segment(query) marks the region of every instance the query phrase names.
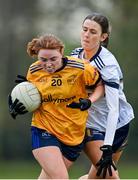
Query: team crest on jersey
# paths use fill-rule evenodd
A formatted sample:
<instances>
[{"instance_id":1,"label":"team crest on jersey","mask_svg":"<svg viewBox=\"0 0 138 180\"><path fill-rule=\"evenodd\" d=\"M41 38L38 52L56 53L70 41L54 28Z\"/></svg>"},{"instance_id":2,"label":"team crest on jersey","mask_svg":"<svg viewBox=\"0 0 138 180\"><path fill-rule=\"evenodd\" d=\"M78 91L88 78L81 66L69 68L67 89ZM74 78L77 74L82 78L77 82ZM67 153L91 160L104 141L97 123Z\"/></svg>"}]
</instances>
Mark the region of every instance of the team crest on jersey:
<instances>
[{"instance_id":1,"label":"team crest on jersey","mask_svg":"<svg viewBox=\"0 0 138 180\"><path fill-rule=\"evenodd\" d=\"M47 78L45 77L43 77L39 79L39 82L47 82Z\"/></svg>"},{"instance_id":2,"label":"team crest on jersey","mask_svg":"<svg viewBox=\"0 0 138 180\"><path fill-rule=\"evenodd\" d=\"M72 75L67 79L67 83L70 85L74 84L75 83L76 75Z\"/></svg>"}]
</instances>

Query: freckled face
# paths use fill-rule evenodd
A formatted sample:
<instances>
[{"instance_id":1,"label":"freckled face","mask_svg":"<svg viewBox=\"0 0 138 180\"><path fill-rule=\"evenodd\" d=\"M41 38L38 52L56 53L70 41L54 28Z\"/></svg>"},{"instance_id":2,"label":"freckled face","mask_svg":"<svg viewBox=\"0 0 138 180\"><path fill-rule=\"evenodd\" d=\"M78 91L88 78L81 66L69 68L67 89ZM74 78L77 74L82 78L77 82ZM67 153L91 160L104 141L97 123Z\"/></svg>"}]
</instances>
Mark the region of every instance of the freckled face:
<instances>
[{"instance_id":1,"label":"freckled face","mask_svg":"<svg viewBox=\"0 0 138 180\"><path fill-rule=\"evenodd\" d=\"M101 41L102 41L106 38L103 37L101 26L96 22L92 20L86 19L83 24L82 26L81 37L81 44L84 49L89 51L94 49L96 48L98 49L100 45Z\"/></svg>"},{"instance_id":2,"label":"freckled face","mask_svg":"<svg viewBox=\"0 0 138 180\"><path fill-rule=\"evenodd\" d=\"M40 60L41 64L41 65L45 71L47 71L49 73L53 73L57 70L62 67L62 55L58 49L40 49L38 55L38 59Z\"/></svg>"}]
</instances>

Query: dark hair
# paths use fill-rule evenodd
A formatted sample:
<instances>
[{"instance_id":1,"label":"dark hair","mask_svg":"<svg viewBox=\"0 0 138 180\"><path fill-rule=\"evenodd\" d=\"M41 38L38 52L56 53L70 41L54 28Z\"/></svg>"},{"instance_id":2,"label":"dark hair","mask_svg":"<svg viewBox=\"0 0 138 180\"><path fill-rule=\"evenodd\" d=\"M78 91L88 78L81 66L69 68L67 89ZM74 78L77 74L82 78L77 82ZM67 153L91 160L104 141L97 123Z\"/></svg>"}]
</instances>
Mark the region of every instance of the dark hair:
<instances>
[{"instance_id":1,"label":"dark hair","mask_svg":"<svg viewBox=\"0 0 138 180\"><path fill-rule=\"evenodd\" d=\"M108 35L108 36L101 44L102 46L107 47L108 45L109 39L110 29L109 20L103 15L99 13L94 12L94 13L91 14L86 17L85 18L83 22L84 23L86 19L92 20L96 22L101 26L102 32L103 33L107 33Z\"/></svg>"}]
</instances>

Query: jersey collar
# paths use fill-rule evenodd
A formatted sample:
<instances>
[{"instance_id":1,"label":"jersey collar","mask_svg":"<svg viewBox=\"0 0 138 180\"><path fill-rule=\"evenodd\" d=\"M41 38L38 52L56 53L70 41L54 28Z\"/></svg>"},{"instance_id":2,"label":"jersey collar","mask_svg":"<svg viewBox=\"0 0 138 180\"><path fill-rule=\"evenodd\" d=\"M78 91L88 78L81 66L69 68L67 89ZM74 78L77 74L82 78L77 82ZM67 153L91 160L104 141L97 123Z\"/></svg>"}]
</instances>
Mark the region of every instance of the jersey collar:
<instances>
[{"instance_id":1,"label":"jersey collar","mask_svg":"<svg viewBox=\"0 0 138 180\"><path fill-rule=\"evenodd\" d=\"M65 58L62 58L63 62L63 66L54 72L58 72L62 70L63 68L64 70L65 65L66 67L67 61L68 60L65 56Z\"/></svg>"},{"instance_id":2,"label":"jersey collar","mask_svg":"<svg viewBox=\"0 0 138 180\"><path fill-rule=\"evenodd\" d=\"M90 60L90 62L96 58L100 53L102 49L101 45L98 50L94 56L90 58L89 62Z\"/></svg>"},{"instance_id":3,"label":"jersey collar","mask_svg":"<svg viewBox=\"0 0 138 180\"><path fill-rule=\"evenodd\" d=\"M101 45L98 50L94 56L90 58L89 62L90 60L90 62L96 58L100 53L102 49ZM81 54L84 49L82 48L79 53L79 58L81 58Z\"/></svg>"}]
</instances>

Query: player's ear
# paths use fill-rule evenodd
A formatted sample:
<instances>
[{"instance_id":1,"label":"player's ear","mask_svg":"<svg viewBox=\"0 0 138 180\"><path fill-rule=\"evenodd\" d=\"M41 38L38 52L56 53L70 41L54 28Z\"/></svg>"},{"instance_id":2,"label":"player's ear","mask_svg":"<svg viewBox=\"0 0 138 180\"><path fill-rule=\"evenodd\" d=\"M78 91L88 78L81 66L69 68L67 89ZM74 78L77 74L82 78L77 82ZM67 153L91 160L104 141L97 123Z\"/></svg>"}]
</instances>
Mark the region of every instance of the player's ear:
<instances>
[{"instance_id":1,"label":"player's ear","mask_svg":"<svg viewBox=\"0 0 138 180\"><path fill-rule=\"evenodd\" d=\"M103 33L101 36L101 42L105 41L105 40L109 35L107 33Z\"/></svg>"}]
</instances>

